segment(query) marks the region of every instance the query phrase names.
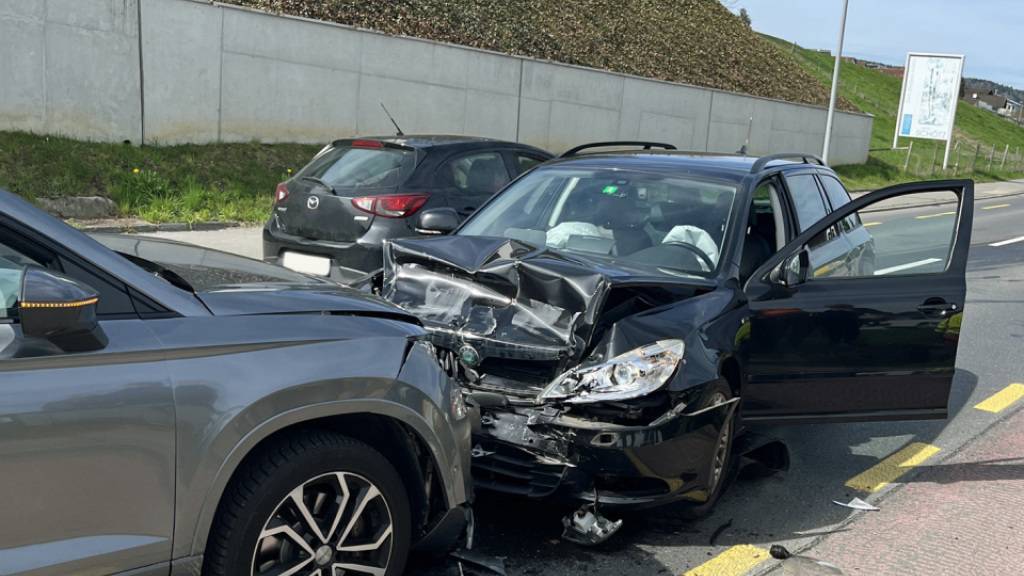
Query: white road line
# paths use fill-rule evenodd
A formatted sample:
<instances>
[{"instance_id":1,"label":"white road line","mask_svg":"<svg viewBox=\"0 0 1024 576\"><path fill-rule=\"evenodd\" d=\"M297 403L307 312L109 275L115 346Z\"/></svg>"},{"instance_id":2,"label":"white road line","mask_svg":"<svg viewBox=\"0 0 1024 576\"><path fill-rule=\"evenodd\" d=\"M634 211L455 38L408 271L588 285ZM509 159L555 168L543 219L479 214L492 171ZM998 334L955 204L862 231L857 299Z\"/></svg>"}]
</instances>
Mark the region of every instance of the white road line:
<instances>
[{"instance_id":1,"label":"white road line","mask_svg":"<svg viewBox=\"0 0 1024 576\"><path fill-rule=\"evenodd\" d=\"M884 275L918 267L942 261L938 258L930 258L922 260L890 267L874 271L874 275Z\"/></svg>"},{"instance_id":2,"label":"white road line","mask_svg":"<svg viewBox=\"0 0 1024 576\"><path fill-rule=\"evenodd\" d=\"M1014 238L1010 239L989 244L989 246L994 247L999 247L1016 243L1024 241L1024 236Z\"/></svg>"}]
</instances>

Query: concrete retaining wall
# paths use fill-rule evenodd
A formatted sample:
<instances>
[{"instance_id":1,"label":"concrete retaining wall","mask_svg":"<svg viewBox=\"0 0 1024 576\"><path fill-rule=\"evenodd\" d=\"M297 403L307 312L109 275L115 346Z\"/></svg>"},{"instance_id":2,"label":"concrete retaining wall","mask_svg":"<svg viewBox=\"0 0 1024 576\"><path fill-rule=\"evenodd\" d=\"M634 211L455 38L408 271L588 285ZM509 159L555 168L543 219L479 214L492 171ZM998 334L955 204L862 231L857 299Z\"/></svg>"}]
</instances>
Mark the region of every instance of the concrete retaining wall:
<instances>
[{"instance_id":1,"label":"concrete retaining wall","mask_svg":"<svg viewBox=\"0 0 1024 576\"><path fill-rule=\"evenodd\" d=\"M424 132L473 134L526 142L557 152L587 140L646 139L670 142L685 150L735 152L749 137L751 154L785 151L820 152L825 122L825 109L487 52L411 38L394 37L337 25L188 0L0 0L0 69L14 71L0 86L0 128L64 134L92 139L157 143L228 141L278 141L323 142L339 137L394 131L379 105L384 102L407 133ZM839 113L831 153L833 164L864 162L867 158L872 122L870 115Z\"/></svg>"}]
</instances>

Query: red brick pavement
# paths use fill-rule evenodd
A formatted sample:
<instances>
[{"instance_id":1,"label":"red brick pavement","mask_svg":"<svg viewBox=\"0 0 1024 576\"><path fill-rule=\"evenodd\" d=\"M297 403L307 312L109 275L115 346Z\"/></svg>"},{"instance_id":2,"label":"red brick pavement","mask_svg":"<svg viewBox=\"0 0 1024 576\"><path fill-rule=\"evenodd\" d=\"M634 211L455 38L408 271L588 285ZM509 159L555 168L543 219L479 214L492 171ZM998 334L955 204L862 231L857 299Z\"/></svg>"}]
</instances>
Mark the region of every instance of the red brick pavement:
<instances>
[{"instance_id":1,"label":"red brick pavement","mask_svg":"<svg viewBox=\"0 0 1024 576\"><path fill-rule=\"evenodd\" d=\"M1024 575L1024 411L1019 411L967 445L965 449L942 463L921 466L918 474L879 504L881 511L864 513L848 526L849 530L831 535L805 554L837 564L848 575L972 575Z\"/></svg>"}]
</instances>

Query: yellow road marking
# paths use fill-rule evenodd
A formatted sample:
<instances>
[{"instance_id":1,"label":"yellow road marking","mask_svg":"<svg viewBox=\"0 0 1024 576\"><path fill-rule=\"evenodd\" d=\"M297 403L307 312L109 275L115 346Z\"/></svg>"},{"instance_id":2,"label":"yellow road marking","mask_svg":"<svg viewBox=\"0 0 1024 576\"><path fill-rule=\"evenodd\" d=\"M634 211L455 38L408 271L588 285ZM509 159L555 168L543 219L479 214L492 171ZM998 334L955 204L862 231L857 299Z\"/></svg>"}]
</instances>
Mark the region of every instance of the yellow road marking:
<instances>
[{"instance_id":1,"label":"yellow road marking","mask_svg":"<svg viewBox=\"0 0 1024 576\"><path fill-rule=\"evenodd\" d=\"M846 486L858 490L866 492L876 492L897 479L912 468L922 463L941 450L937 446L916 442L908 445L887 457L874 466L847 481Z\"/></svg>"},{"instance_id":2,"label":"yellow road marking","mask_svg":"<svg viewBox=\"0 0 1024 576\"><path fill-rule=\"evenodd\" d=\"M1024 397L1024 384L1018 383L1012 383L1000 391L994 394L976 405L975 408L981 410L993 413L998 413L1005 409L1023 397Z\"/></svg>"},{"instance_id":3,"label":"yellow road marking","mask_svg":"<svg viewBox=\"0 0 1024 576\"><path fill-rule=\"evenodd\" d=\"M703 564L684 573L683 576L740 576L770 558L768 551L751 545L737 545L729 548L720 554Z\"/></svg>"},{"instance_id":4,"label":"yellow road marking","mask_svg":"<svg viewBox=\"0 0 1024 576\"><path fill-rule=\"evenodd\" d=\"M1003 204L991 205L982 207L983 210L990 210L1010 207L1012 205L1008 203Z\"/></svg>"},{"instance_id":5,"label":"yellow road marking","mask_svg":"<svg viewBox=\"0 0 1024 576\"><path fill-rule=\"evenodd\" d=\"M866 222L862 224L865 227L870 227L877 226L882 224L882 222Z\"/></svg>"},{"instance_id":6,"label":"yellow road marking","mask_svg":"<svg viewBox=\"0 0 1024 576\"><path fill-rule=\"evenodd\" d=\"M933 218L952 215L956 215L956 211L950 211L946 212L916 216L915 218L920 220Z\"/></svg>"}]
</instances>

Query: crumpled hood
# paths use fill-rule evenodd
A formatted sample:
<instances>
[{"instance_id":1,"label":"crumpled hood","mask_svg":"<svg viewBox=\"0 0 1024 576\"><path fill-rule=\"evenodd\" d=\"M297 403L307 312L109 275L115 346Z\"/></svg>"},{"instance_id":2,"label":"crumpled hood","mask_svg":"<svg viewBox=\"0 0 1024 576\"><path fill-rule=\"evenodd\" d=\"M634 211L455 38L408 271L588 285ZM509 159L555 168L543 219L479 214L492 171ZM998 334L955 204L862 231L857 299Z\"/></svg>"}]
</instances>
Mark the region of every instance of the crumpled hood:
<instances>
[{"instance_id":1,"label":"crumpled hood","mask_svg":"<svg viewBox=\"0 0 1024 576\"><path fill-rule=\"evenodd\" d=\"M539 249L509 238L448 236L438 238L397 240L386 245L381 295L421 319L438 345L454 351L469 343L485 363L488 358L508 360L542 360L556 363L561 368L578 362L602 320L601 315L610 294L621 287L668 293L660 304L692 296L694 286L705 286L709 281L690 277L676 277L656 269L630 266L610 259L592 259L543 248Z\"/></svg>"}]
</instances>

